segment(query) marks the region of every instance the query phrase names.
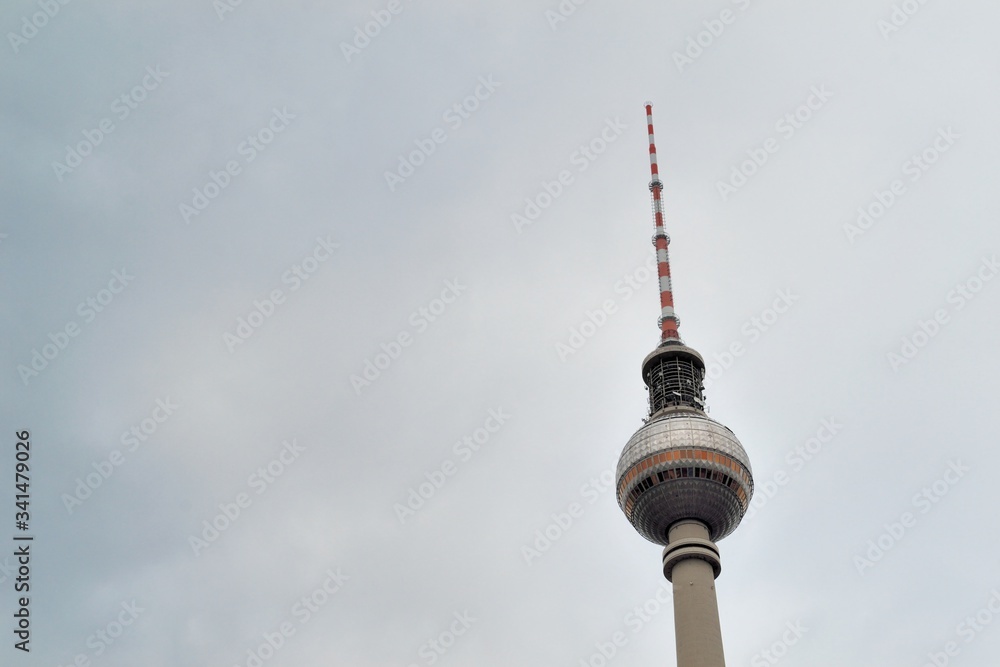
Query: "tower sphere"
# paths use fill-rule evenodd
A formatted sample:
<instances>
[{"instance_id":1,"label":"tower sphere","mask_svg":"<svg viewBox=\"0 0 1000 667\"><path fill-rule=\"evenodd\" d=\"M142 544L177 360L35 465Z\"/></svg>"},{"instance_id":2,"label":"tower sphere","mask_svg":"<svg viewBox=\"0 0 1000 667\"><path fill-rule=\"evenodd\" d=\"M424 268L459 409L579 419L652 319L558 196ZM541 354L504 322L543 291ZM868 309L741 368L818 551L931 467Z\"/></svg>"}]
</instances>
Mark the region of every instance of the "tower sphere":
<instances>
[{"instance_id":1,"label":"tower sphere","mask_svg":"<svg viewBox=\"0 0 1000 667\"><path fill-rule=\"evenodd\" d=\"M617 466L617 502L636 530L649 541L667 546L668 529L676 522L687 519L699 520L707 526L713 542L727 536L737 527L749 506L753 491L752 473L748 455L732 431L695 408L680 406L659 411L632 436L624 448Z\"/></svg>"}]
</instances>

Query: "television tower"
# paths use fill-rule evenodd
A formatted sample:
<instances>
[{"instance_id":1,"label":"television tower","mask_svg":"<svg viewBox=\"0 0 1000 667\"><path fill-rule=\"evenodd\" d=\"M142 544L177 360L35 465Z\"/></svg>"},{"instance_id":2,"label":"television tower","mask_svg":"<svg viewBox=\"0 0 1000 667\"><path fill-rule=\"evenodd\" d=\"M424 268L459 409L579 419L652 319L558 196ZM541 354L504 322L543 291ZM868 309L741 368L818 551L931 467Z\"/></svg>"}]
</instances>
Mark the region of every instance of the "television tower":
<instances>
[{"instance_id":1,"label":"television tower","mask_svg":"<svg viewBox=\"0 0 1000 667\"><path fill-rule=\"evenodd\" d=\"M748 455L732 431L705 415L704 394L705 362L699 353L682 342L678 333L679 319L674 311L668 252L669 238L664 229L661 196L663 185L659 179L650 101L645 104L648 127L652 198L661 305L659 345L642 361L642 377L648 389L649 417L627 443L617 465L617 501L632 525L645 538L664 547L662 559L664 577L672 582L678 667L724 667L725 663L714 581L722 570L717 542L737 528L748 507L754 488Z\"/></svg>"}]
</instances>

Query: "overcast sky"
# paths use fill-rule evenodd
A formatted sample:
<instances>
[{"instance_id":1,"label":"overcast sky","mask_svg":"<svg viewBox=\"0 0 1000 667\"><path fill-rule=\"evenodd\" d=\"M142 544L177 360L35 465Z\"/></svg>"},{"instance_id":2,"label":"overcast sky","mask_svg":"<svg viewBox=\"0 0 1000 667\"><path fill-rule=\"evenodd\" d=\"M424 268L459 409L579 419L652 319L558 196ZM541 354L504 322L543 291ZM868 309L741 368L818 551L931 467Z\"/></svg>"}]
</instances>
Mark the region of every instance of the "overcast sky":
<instances>
[{"instance_id":1,"label":"overcast sky","mask_svg":"<svg viewBox=\"0 0 1000 667\"><path fill-rule=\"evenodd\" d=\"M1000 542L996 504L1000 236L996 184L1000 7L988 2L718 0L710 3L416 2L13 0L0 8L2 343L5 351L2 492L4 665L457 667L674 664L673 614L660 569L660 549L635 533L616 504L611 475L622 449L647 412L639 363L657 342L644 101L653 101L680 334L709 362L709 414L735 431L751 457L757 487L751 515L721 545L723 569L716 586L729 665L988 665L1000 649ZM15 650L15 431L30 431L31 652Z\"/></svg>"}]
</instances>

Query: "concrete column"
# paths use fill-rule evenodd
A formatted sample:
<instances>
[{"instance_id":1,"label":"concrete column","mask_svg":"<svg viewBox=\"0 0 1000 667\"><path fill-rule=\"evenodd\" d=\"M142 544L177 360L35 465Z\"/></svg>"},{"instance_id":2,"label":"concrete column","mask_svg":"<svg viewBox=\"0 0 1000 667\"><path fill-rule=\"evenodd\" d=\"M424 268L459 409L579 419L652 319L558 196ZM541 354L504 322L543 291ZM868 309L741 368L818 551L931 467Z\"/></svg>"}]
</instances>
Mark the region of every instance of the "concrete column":
<instances>
[{"instance_id":1,"label":"concrete column","mask_svg":"<svg viewBox=\"0 0 1000 667\"><path fill-rule=\"evenodd\" d=\"M674 613L678 667L725 667L721 630L714 581L721 569L717 545L709 540L709 531L703 523L695 521L683 521L671 527L668 536L668 546L663 550L664 574L673 585Z\"/></svg>"}]
</instances>

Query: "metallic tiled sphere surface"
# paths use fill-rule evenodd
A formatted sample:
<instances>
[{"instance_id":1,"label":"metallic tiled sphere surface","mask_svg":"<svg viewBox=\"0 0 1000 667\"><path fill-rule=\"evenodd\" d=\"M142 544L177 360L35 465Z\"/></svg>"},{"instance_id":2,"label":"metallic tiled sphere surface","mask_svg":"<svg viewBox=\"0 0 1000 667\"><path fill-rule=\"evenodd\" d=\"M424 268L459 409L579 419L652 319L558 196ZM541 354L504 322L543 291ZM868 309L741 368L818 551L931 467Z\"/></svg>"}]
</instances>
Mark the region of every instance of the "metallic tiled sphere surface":
<instances>
[{"instance_id":1,"label":"metallic tiled sphere surface","mask_svg":"<svg viewBox=\"0 0 1000 667\"><path fill-rule=\"evenodd\" d=\"M752 472L747 454L731 430L699 411L685 410L659 417L644 424L632 437L624 448L617 467L617 501L638 532L652 542L666 546L669 526L682 519L698 519L709 527L710 537L714 542L728 535L737 527L748 507L753 490Z\"/></svg>"}]
</instances>

